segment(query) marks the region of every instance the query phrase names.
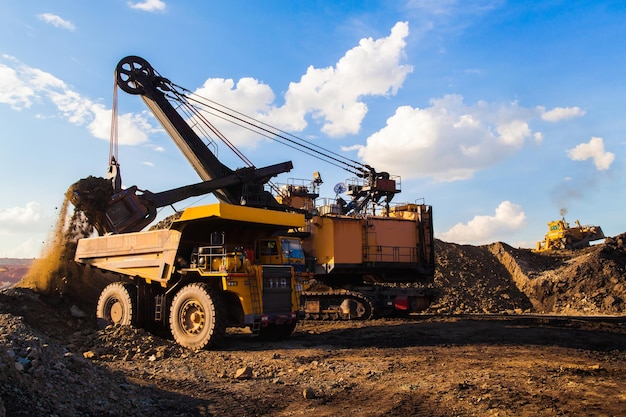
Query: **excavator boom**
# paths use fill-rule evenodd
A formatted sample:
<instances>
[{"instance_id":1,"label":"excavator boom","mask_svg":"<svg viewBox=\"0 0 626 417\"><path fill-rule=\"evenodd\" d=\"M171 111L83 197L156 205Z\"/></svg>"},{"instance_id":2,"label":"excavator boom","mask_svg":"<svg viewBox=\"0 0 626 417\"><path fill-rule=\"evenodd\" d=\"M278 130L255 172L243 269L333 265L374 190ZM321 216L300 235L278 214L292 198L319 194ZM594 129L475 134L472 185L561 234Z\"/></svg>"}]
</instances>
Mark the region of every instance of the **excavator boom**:
<instances>
[{"instance_id":1,"label":"excavator boom","mask_svg":"<svg viewBox=\"0 0 626 417\"><path fill-rule=\"evenodd\" d=\"M166 97L166 93L177 95L176 89L169 80L158 75L151 65L145 59L135 56L129 56L121 59L116 68L116 77L117 85L124 91L130 94L139 95L164 128L203 181L220 179L235 175L239 176L249 184L263 185L273 176L291 170L293 166L290 161L280 165L282 172L271 172L268 178L266 170L258 170L240 175L222 163L212 152ZM240 181L211 191L220 201L240 205L244 199L248 204L251 200L244 195L244 190Z\"/></svg>"},{"instance_id":2,"label":"excavator boom","mask_svg":"<svg viewBox=\"0 0 626 417\"><path fill-rule=\"evenodd\" d=\"M155 193L146 190L138 194L139 189L135 186L122 190L118 162L112 157L108 177L104 184L105 191L99 190L98 195L109 194L110 198L102 215L103 210L100 204L94 204L93 177L84 180L83 184L78 183L73 186L72 200L75 205L87 208L93 218L99 233L124 233L140 231L155 219L157 209L191 197L213 193L220 201L231 204L282 210L286 208L277 202L273 195L265 189L265 185L272 177L290 171L293 167L292 161L288 161L261 168L251 166L233 170L222 163L170 102L171 96L182 103L186 99L171 82L158 74L145 59L135 56L128 56L120 61L116 68L116 83L124 91L130 94L139 95L161 124L203 181L199 183Z\"/></svg>"}]
</instances>

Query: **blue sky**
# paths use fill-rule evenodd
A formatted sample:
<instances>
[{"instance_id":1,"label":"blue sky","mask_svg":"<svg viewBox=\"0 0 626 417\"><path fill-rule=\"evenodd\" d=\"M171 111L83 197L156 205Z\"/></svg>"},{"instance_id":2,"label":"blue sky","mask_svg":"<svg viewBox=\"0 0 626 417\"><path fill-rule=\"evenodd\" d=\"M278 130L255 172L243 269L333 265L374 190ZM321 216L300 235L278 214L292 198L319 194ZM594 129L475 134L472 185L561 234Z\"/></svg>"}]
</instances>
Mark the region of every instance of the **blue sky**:
<instances>
[{"instance_id":1,"label":"blue sky","mask_svg":"<svg viewBox=\"0 0 626 417\"><path fill-rule=\"evenodd\" d=\"M161 75L188 89L273 124L319 145L402 177L399 201L425 201L433 206L436 237L450 242L480 244L502 241L514 246L531 247L545 235L547 221L559 218L561 209L567 209L566 220L601 225L609 237L625 232L626 97L626 5L619 1L498 1L494 0L320 1L113 1L101 2L0 0L0 140L1 146L0 257L37 257L56 222L66 189L81 177L105 175L108 161L114 70L118 61L129 54L146 58ZM198 182L199 178L139 98L119 91L119 157L125 186L135 185L155 192ZM334 197L333 186L352 175L267 140L225 129L227 136L259 167L293 159L295 169L275 182L286 182L288 178L310 178L314 170L323 174L322 196ZM233 169L241 166L220 146L219 157ZM212 196L178 204L176 208L213 202ZM159 216L172 214L167 208Z\"/></svg>"}]
</instances>

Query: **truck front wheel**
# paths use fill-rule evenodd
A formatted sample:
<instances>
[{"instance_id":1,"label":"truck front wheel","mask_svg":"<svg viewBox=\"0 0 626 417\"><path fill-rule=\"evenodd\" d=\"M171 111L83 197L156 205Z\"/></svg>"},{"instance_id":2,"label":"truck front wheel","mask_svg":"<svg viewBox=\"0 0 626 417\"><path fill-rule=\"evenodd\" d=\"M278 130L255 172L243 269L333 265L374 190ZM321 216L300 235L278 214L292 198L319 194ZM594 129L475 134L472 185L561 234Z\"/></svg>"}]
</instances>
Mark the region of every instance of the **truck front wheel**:
<instances>
[{"instance_id":1,"label":"truck front wheel","mask_svg":"<svg viewBox=\"0 0 626 417\"><path fill-rule=\"evenodd\" d=\"M128 325L134 324L133 323L136 306L134 300L134 288L119 282L114 282L105 287L101 293L97 304L96 315L98 327L102 329L111 324Z\"/></svg>"},{"instance_id":2,"label":"truck front wheel","mask_svg":"<svg viewBox=\"0 0 626 417\"><path fill-rule=\"evenodd\" d=\"M169 321L172 334L177 343L187 348L196 350L217 345L224 336L226 328L226 309L219 294L201 283L192 283L182 288L175 296L171 305Z\"/></svg>"}]
</instances>

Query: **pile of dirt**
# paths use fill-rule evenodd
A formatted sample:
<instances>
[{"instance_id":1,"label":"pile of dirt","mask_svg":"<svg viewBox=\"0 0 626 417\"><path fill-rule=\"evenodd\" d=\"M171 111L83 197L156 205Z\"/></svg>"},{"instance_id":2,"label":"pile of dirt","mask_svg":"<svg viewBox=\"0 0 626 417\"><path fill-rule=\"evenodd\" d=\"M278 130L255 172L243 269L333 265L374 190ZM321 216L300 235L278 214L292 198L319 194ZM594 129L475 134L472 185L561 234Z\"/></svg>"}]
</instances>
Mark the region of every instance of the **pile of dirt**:
<instances>
[{"instance_id":1,"label":"pile of dirt","mask_svg":"<svg viewBox=\"0 0 626 417\"><path fill-rule=\"evenodd\" d=\"M529 292L533 297L537 311L559 314L580 314L584 315L603 314L626 314L626 233L606 240L604 244L591 247L581 253L569 252L571 257L567 258L555 268L541 271L536 277L528 282Z\"/></svg>"},{"instance_id":2,"label":"pile of dirt","mask_svg":"<svg viewBox=\"0 0 626 417\"><path fill-rule=\"evenodd\" d=\"M553 251L537 253L527 249L517 249L501 242L481 246L461 245L436 241L437 270L435 280L443 295L430 306L429 313L538 313L575 315L626 314L626 233L608 239L603 243L575 251Z\"/></svg>"},{"instance_id":3,"label":"pile of dirt","mask_svg":"<svg viewBox=\"0 0 626 417\"><path fill-rule=\"evenodd\" d=\"M530 312L532 308L532 303L526 294L518 288L513 280L509 271L489 249L489 246L481 246L461 245L436 241L435 245L436 263L435 283L442 295L429 307L428 312L440 314L485 313L515 313Z\"/></svg>"}]
</instances>

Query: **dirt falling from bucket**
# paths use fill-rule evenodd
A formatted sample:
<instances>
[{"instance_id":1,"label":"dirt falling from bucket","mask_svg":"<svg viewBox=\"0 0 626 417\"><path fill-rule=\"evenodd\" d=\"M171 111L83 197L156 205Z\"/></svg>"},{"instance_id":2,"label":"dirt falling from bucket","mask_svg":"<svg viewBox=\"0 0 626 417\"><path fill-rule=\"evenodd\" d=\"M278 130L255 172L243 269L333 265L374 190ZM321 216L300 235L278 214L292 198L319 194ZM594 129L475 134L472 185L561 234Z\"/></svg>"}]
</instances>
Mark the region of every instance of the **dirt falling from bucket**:
<instances>
[{"instance_id":1,"label":"dirt falling from bucket","mask_svg":"<svg viewBox=\"0 0 626 417\"><path fill-rule=\"evenodd\" d=\"M95 225L100 223L103 214L94 215L97 213L103 213L110 198L110 183L103 178L89 177L79 181L71 186L66 193L56 224L49 238L42 251L42 255L32 265L27 274L16 286L30 288L39 293L47 295L54 295L71 298L78 302L93 303L103 285L100 274L96 274L78 265L73 261L77 243L80 238L88 237L94 233ZM85 213L91 213L93 221L88 219ZM68 216L73 204L74 209L73 214ZM96 280L93 275L99 275Z\"/></svg>"}]
</instances>

